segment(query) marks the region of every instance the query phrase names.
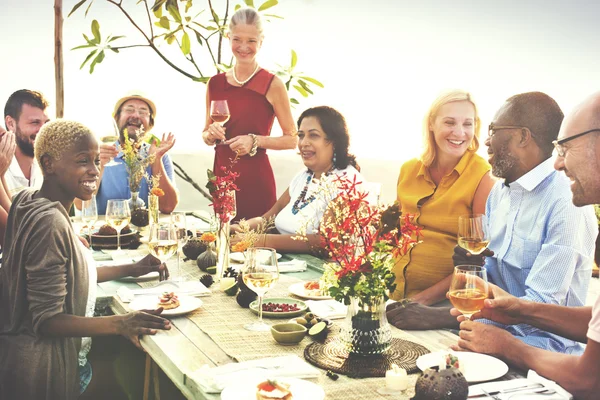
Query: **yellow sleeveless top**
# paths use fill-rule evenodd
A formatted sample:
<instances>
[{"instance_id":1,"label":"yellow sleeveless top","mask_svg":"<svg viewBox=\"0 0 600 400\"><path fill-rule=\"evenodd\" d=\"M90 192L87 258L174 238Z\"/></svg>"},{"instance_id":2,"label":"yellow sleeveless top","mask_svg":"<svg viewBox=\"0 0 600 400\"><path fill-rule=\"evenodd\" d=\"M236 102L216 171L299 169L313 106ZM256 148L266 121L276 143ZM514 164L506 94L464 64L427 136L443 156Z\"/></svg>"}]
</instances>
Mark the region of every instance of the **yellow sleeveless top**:
<instances>
[{"instance_id":1,"label":"yellow sleeveless top","mask_svg":"<svg viewBox=\"0 0 600 400\"><path fill-rule=\"evenodd\" d=\"M472 204L475 192L482 178L491 169L486 160L472 151L467 151L450 174L443 177L437 187L432 179L428 168L417 158L402 164L398 181L397 194L403 212L414 215L417 223L422 229L421 243L417 244L403 257L396 260L394 270L397 286L390 298L397 300L409 298L426 289L453 273L453 248L457 243L458 215L472 213Z\"/></svg>"}]
</instances>

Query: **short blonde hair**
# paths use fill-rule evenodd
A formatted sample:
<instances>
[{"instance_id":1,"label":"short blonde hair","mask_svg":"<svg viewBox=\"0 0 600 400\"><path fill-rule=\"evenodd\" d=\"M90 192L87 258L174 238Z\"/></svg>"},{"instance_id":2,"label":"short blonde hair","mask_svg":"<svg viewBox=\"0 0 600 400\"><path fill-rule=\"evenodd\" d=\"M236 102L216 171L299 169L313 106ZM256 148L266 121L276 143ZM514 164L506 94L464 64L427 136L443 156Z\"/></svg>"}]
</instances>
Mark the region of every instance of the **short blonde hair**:
<instances>
[{"instance_id":1,"label":"short blonde hair","mask_svg":"<svg viewBox=\"0 0 600 400\"><path fill-rule=\"evenodd\" d=\"M448 103L462 101L468 101L473 105L475 118L474 123L474 136L468 150L477 151L479 147L479 142L481 123L477 107L471 94L466 91L458 89L453 89L441 93L433 102L423 120L423 152L421 156L422 163L426 166L430 166L435 161L437 150L433 132L430 128L438 114L441 107Z\"/></svg>"},{"instance_id":2,"label":"short blonde hair","mask_svg":"<svg viewBox=\"0 0 600 400\"><path fill-rule=\"evenodd\" d=\"M37 161L43 172L44 171L41 159L45 155L51 156L53 160L60 160L66 152L71 151L74 144L86 136L93 136L91 130L82 124L74 121L59 119L46 123L42 128L36 138L34 154Z\"/></svg>"},{"instance_id":3,"label":"short blonde hair","mask_svg":"<svg viewBox=\"0 0 600 400\"><path fill-rule=\"evenodd\" d=\"M241 24L246 25L254 25L258 32L261 39L264 38L263 27L261 18L259 13L253 8L248 7L244 7L239 9L232 15L228 29L228 35L230 35L234 27Z\"/></svg>"}]
</instances>

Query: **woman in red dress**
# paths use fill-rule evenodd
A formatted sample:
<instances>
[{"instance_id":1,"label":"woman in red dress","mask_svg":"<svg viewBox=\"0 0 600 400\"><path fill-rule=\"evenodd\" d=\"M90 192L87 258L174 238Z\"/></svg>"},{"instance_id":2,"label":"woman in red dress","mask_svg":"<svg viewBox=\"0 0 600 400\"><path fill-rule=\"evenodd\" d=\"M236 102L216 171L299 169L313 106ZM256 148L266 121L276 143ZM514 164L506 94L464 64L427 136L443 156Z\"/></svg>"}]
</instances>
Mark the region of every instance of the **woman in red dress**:
<instances>
[{"instance_id":1,"label":"woman in red dress","mask_svg":"<svg viewBox=\"0 0 600 400\"><path fill-rule=\"evenodd\" d=\"M263 40L262 26L259 14L253 8L242 8L232 16L229 28L229 36L232 52L236 60L234 67L225 73L221 73L212 77L208 84L206 100L207 114L203 137L204 142L208 145L215 145L214 173L218 175L222 174L221 166L229 167L231 161L237 154L239 159L232 169L240 174L236 182L240 190L236 194L237 211L236 220L262 215L272 207L276 200L275 180L266 150L282 150L295 148L297 143L296 130L285 85L280 79L258 65L256 57ZM231 118L222 126L210 119L210 105L212 100L227 100ZM276 137L269 137L275 116L281 127L284 136Z\"/></svg>"}]
</instances>

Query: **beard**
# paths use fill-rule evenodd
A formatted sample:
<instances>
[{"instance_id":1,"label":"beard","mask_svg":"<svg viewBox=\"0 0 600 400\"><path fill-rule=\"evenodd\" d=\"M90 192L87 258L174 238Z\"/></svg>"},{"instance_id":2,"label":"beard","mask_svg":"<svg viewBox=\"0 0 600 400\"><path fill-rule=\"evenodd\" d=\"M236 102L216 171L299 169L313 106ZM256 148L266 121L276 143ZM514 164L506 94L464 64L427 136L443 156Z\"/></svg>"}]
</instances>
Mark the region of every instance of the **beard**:
<instances>
[{"instance_id":1,"label":"beard","mask_svg":"<svg viewBox=\"0 0 600 400\"><path fill-rule=\"evenodd\" d=\"M27 140L30 139L23 134L17 126L15 134L16 143L19 148L23 154L29 157L33 158L34 156L34 144Z\"/></svg>"},{"instance_id":2,"label":"beard","mask_svg":"<svg viewBox=\"0 0 600 400\"><path fill-rule=\"evenodd\" d=\"M138 136L139 136L138 131L141 129L143 129L143 125L140 119L136 117L131 117L124 121L123 125L119 127L120 138L122 143L124 140L124 131L127 127L129 125L139 125L139 127L135 129L128 129L128 136L130 139L137 140Z\"/></svg>"},{"instance_id":3,"label":"beard","mask_svg":"<svg viewBox=\"0 0 600 400\"><path fill-rule=\"evenodd\" d=\"M499 178L506 178L509 173L518 163L518 158L511 154L508 148L508 143L504 143L498 150L494 152L494 156L491 164L492 168L492 174Z\"/></svg>"}]
</instances>

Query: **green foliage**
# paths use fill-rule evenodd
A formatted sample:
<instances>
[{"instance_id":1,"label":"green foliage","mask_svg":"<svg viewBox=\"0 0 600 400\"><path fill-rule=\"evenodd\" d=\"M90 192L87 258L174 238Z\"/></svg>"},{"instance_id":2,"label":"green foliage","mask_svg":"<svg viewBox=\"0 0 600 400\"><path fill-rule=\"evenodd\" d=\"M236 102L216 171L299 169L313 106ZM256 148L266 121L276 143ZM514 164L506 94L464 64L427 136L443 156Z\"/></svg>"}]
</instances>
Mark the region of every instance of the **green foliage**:
<instances>
[{"instance_id":1,"label":"green foliage","mask_svg":"<svg viewBox=\"0 0 600 400\"><path fill-rule=\"evenodd\" d=\"M85 43L72 49L90 49L80 68L89 65L90 74L94 72L94 68L104 60L108 50L117 54L122 49L137 47L146 47L152 50L166 63L175 70L196 82L206 83L215 73L229 69L233 64L233 58L224 61L222 48L230 16L229 1L220 14L213 6L212 1L208 0L204 3L204 9L198 11L193 0L138 0L135 6L144 7L146 15L138 20L123 6L124 1L114 0L104 0L116 7L139 33L134 43L123 44L124 35L110 35L102 39L100 22L94 18L91 25L91 37L83 33ZM313 94L314 86L323 88L323 84L317 80L295 70L298 60L296 52L291 49L291 59L288 67L277 64L278 69L273 72L282 79L288 91L293 89L303 97ZM278 0L267 0L255 5L253 0L242 0L245 6L256 8L267 22L272 18L283 19L280 15L264 13L278 5ZM162 44L175 45L180 49L180 54L168 57L160 49ZM95 0L81 0L70 10L69 17L87 3L86 16ZM211 71L202 71L200 65L208 57L215 68ZM290 95L291 104L299 104L298 99ZM243 4L236 4L232 11L237 11ZM197 0L196 5L203 1Z\"/></svg>"}]
</instances>

